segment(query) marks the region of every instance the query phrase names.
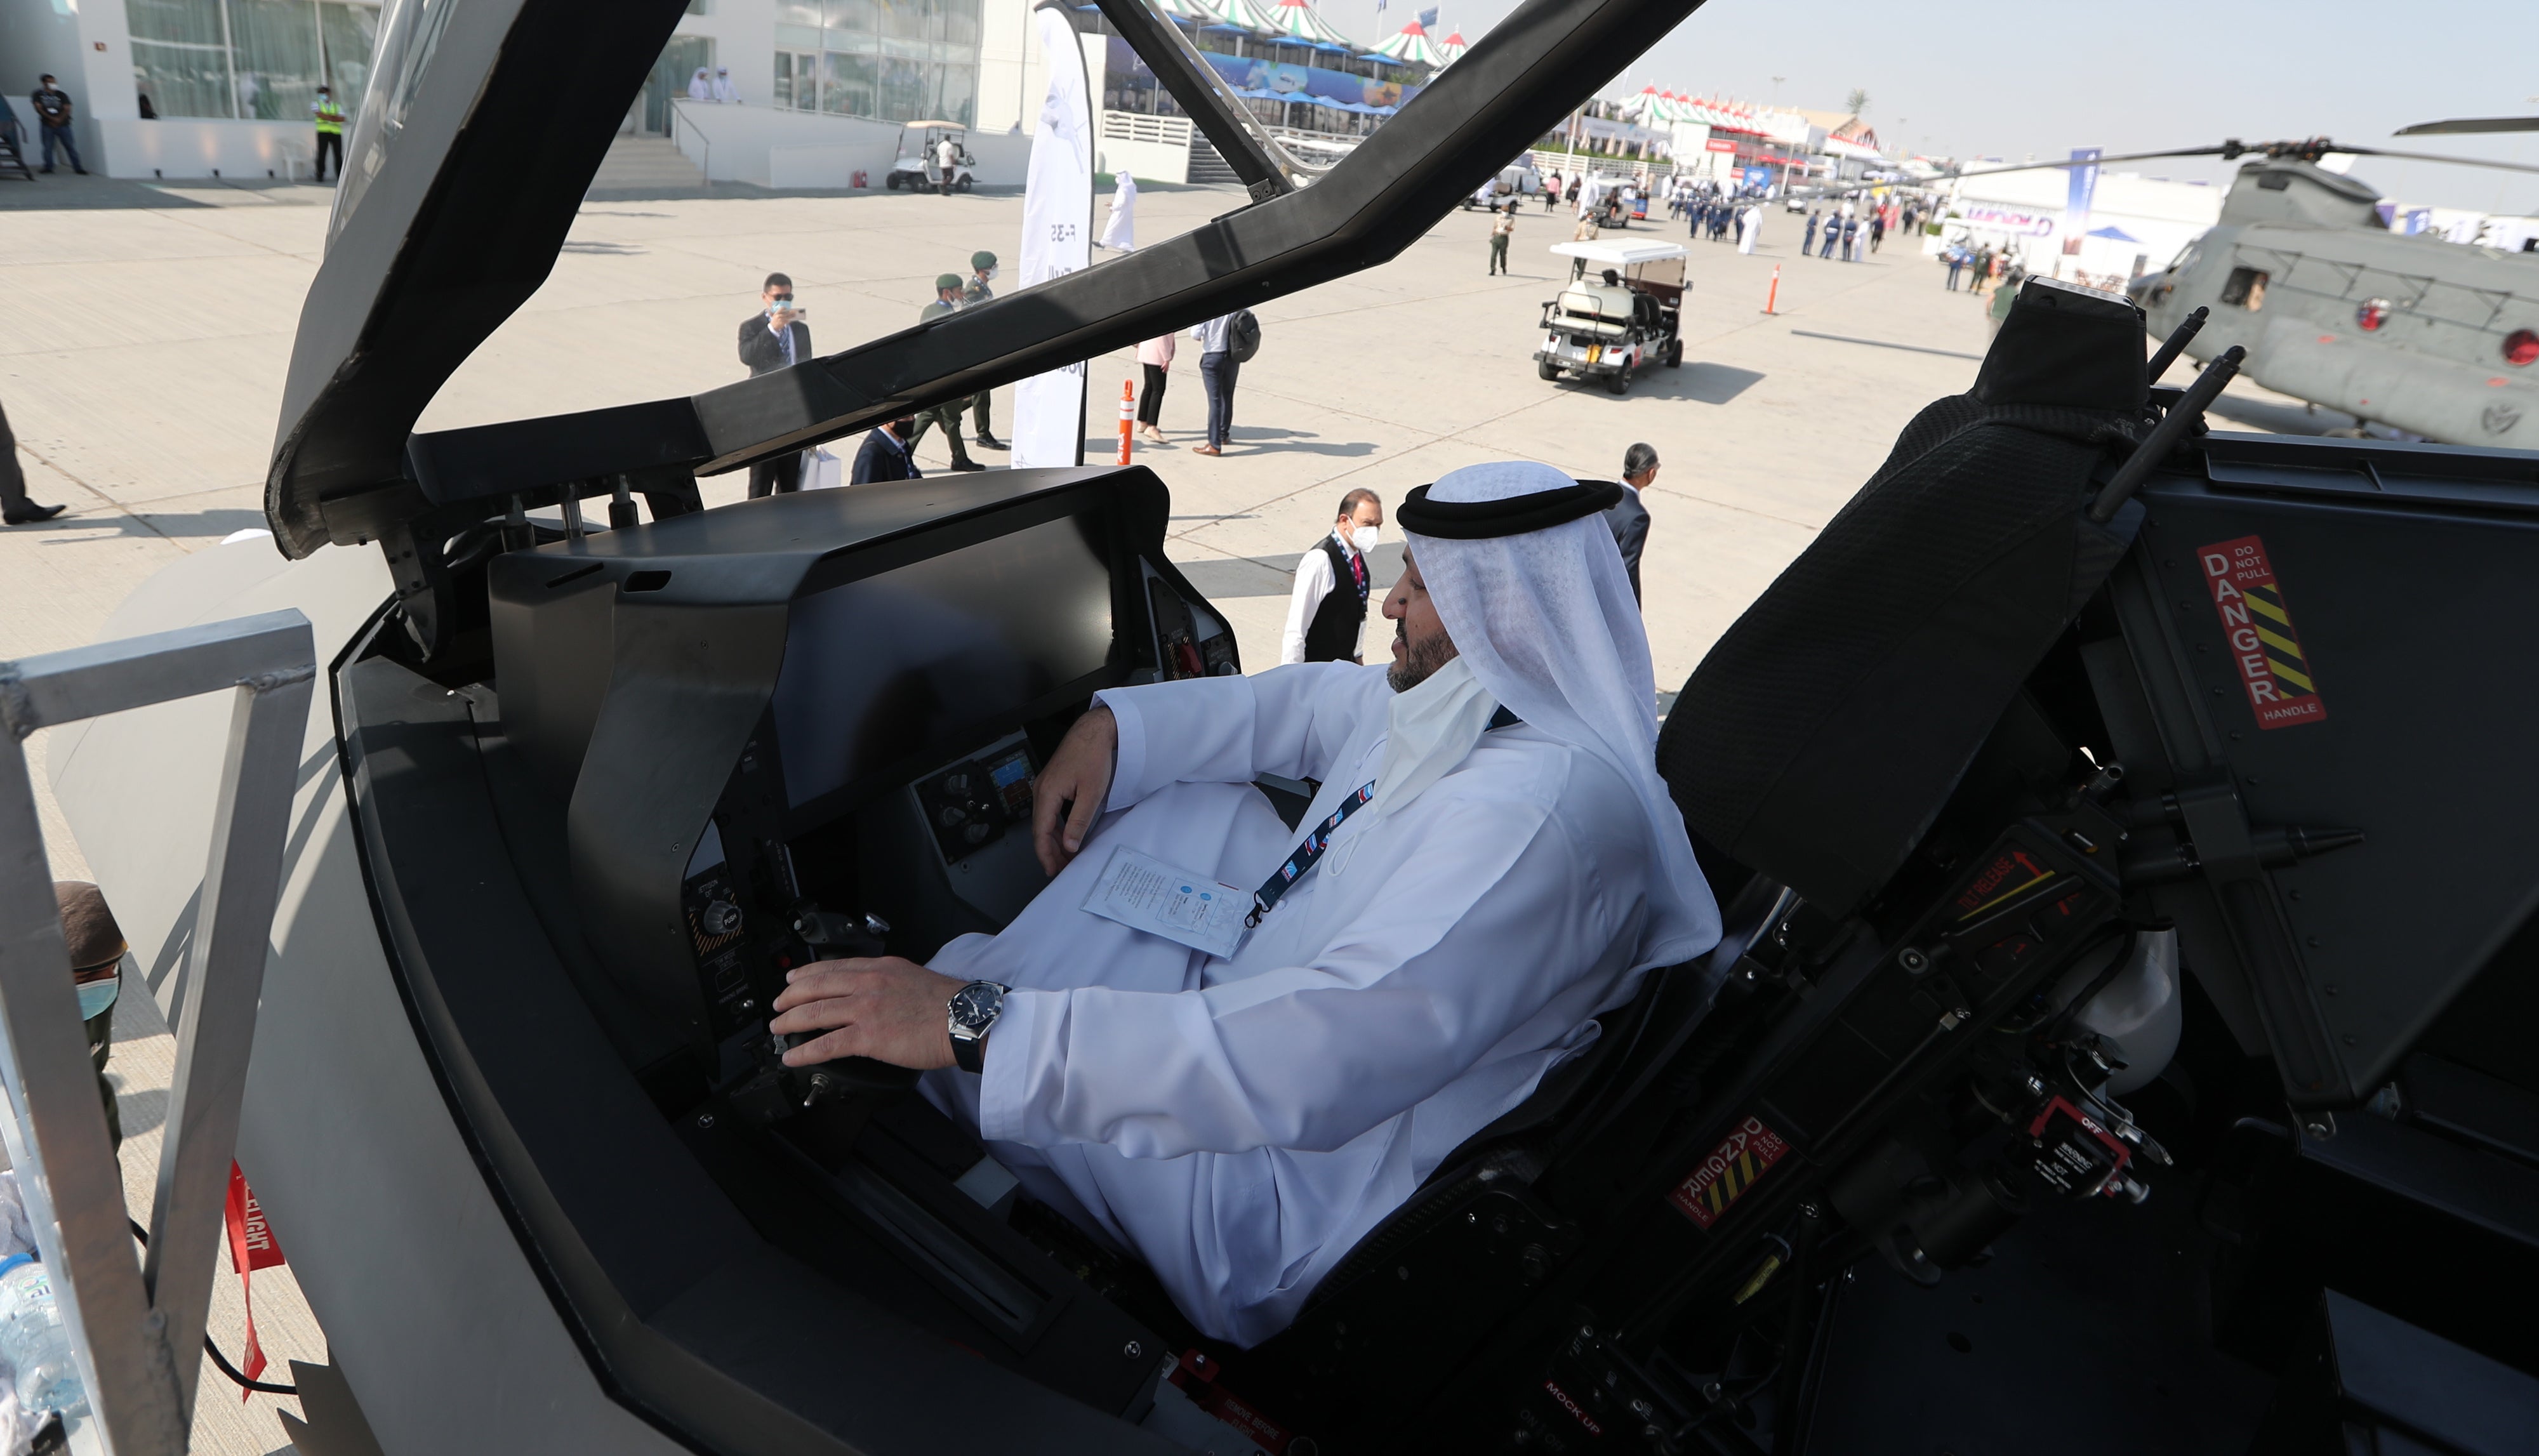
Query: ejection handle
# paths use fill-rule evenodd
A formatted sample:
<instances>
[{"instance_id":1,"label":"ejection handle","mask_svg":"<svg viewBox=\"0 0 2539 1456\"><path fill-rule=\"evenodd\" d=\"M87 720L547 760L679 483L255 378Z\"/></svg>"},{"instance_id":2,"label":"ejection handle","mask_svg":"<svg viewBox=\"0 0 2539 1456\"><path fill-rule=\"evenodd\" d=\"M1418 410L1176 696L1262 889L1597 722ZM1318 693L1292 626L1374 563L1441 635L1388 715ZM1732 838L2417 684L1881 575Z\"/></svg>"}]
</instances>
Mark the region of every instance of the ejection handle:
<instances>
[{"instance_id":1,"label":"ejection handle","mask_svg":"<svg viewBox=\"0 0 2539 1456\"><path fill-rule=\"evenodd\" d=\"M2157 384L2209 318L2210 309L2206 306L2198 306L2162 343L2147 365L2147 384Z\"/></svg>"},{"instance_id":2,"label":"ejection handle","mask_svg":"<svg viewBox=\"0 0 2539 1456\"><path fill-rule=\"evenodd\" d=\"M2090 520L2107 523L2201 418L2207 408L2238 371L2247 351L2235 344L2212 362L2183 392L2178 400L2107 482L2089 511Z\"/></svg>"}]
</instances>

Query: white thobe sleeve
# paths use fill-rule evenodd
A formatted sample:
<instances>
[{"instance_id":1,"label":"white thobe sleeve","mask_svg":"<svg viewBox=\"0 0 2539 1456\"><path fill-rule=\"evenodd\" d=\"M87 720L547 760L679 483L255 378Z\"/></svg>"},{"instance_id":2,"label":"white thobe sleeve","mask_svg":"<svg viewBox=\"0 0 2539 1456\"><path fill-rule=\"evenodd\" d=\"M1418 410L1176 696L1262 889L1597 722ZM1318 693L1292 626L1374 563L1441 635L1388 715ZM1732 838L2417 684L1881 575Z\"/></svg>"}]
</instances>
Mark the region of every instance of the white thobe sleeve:
<instances>
[{"instance_id":1,"label":"white thobe sleeve","mask_svg":"<svg viewBox=\"0 0 2539 1456\"><path fill-rule=\"evenodd\" d=\"M984 1138L1047 1147L1071 1143L1107 1144L1127 1156L1167 1158L1197 1151L1337 1148L1433 1095L1595 970L1639 912L1638 878L1578 842L1540 801L1514 797L1459 798L1424 828L1420 852L1400 866L1351 866L1352 872L1386 874L1388 894L1353 923L1339 926L1310 962L1175 994L1095 988L1010 993L986 1056L980 1115Z\"/></svg>"},{"instance_id":2,"label":"white thobe sleeve","mask_svg":"<svg viewBox=\"0 0 2539 1456\"><path fill-rule=\"evenodd\" d=\"M1281 663L1297 663L1305 661L1307 626L1337 583L1329 555L1318 545L1306 552L1296 568L1290 605L1282 635Z\"/></svg>"},{"instance_id":3,"label":"white thobe sleeve","mask_svg":"<svg viewBox=\"0 0 2539 1456\"><path fill-rule=\"evenodd\" d=\"M1115 714L1119 744L1106 811L1122 809L1174 782L1248 784L1265 773L1299 779L1327 779L1341 749L1372 714L1384 713L1391 696L1384 669L1335 662L1293 664L1247 676L1195 679L1103 691L1095 699Z\"/></svg>"}]
</instances>

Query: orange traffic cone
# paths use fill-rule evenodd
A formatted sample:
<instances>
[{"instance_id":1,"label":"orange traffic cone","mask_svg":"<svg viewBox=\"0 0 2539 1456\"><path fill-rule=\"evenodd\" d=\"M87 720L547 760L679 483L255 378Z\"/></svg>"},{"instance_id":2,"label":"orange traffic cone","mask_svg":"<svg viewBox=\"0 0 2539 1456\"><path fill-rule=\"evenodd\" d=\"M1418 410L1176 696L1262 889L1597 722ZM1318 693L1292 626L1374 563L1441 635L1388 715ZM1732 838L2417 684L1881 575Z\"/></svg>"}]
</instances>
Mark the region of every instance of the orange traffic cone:
<instances>
[{"instance_id":1,"label":"orange traffic cone","mask_svg":"<svg viewBox=\"0 0 2539 1456\"><path fill-rule=\"evenodd\" d=\"M1118 431L1119 438L1118 464L1125 466L1132 462L1132 438L1134 414L1134 381L1124 381Z\"/></svg>"},{"instance_id":2,"label":"orange traffic cone","mask_svg":"<svg viewBox=\"0 0 2539 1456\"><path fill-rule=\"evenodd\" d=\"M1762 311L1767 315L1776 314L1777 289L1781 271L1781 265L1775 264L1767 296L1766 310Z\"/></svg>"}]
</instances>

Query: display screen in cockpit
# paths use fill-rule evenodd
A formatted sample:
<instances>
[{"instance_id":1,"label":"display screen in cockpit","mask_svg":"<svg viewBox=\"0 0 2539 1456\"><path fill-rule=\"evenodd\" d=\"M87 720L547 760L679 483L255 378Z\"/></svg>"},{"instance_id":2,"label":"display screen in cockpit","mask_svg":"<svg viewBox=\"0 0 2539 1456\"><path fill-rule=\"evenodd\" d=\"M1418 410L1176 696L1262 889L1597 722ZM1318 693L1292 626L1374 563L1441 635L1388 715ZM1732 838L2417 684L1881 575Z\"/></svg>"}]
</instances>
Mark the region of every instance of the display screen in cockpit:
<instances>
[{"instance_id":1,"label":"display screen in cockpit","mask_svg":"<svg viewBox=\"0 0 2539 1456\"><path fill-rule=\"evenodd\" d=\"M1064 517L796 599L773 702L788 797L796 808L919 756L973 747L978 734L1011 731L1029 705L1106 668L1114 640L1112 573L1088 536L1093 520Z\"/></svg>"}]
</instances>

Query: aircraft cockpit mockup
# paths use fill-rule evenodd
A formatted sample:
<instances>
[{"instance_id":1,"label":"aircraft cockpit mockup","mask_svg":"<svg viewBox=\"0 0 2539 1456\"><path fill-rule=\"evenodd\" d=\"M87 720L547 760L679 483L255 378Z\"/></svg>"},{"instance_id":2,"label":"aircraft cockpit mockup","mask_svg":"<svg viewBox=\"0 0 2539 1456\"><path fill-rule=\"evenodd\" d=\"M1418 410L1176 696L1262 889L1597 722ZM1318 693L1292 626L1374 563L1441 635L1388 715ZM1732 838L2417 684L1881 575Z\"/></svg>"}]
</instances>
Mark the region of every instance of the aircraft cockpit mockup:
<instances>
[{"instance_id":1,"label":"aircraft cockpit mockup","mask_svg":"<svg viewBox=\"0 0 2539 1456\"><path fill-rule=\"evenodd\" d=\"M2539 704L2488 645L2528 635L2539 455L2206 434L2232 352L2181 389L2142 366L2142 313L2122 299L2031 280L1971 393L1943 399L1685 683L1656 749L1728 931L1700 961L1652 970L1583 1051L1456 1150L1323 1277L1291 1325L1247 1351L1201 1338L1137 1261L1039 1201L894 1068L853 1058L793 1068L768 1011L789 971L835 956L926 956L1010 921L1044 884L1027 823L1037 776L1096 691L1243 672L1229 621L1171 564L1167 481L1137 466L993 471L702 507L696 481L1345 274L1405 247L1693 7L1528 0L1338 165L1304 176L1154 9L1100 7L1244 180L1249 202L1186 235L902 333L694 397L443 432L412 430L441 382L544 277L615 125L683 7L661 0L601 29L565 0L404 1L387 16L328 251L303 317L267 492L276 543L200 552L136 592L113 636L294 605L312 622L320 661L238 1147L358 1402L310 1409L307 1452L1219 1452L2104 1450L2516 1449L2539 1361L2514 1295L2539 1288L2539 1080L2530 1074L2534 784L2518 734ZM182 704L101 720L53 745L55 791L160 996L190 931L221 735ZM1292 825L1298 784L1260 786Z\"/></svg>"}]
</instances>

